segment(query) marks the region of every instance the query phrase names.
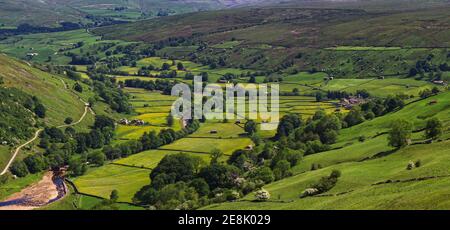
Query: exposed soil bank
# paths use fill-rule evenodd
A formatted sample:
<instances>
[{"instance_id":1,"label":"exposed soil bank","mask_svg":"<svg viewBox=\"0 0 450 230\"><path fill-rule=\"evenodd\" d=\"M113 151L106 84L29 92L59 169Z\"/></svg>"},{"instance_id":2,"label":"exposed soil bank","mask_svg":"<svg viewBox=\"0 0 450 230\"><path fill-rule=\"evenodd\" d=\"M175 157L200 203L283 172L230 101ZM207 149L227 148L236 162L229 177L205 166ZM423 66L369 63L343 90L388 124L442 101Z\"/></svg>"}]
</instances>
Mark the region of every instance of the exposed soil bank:
<instances>
[{"instance_id":1,"label":"exposed soil bank","mask_svg":"<svg viewBox=\"0 0 450 230\"><path fill-rule=\"evenodd\" d=\"M67 189L63 179L58 173L52 172L47 172L39 182L29 186L21 191L12 195L4 201L0 202L0 210L30 210L42 207L58 200L64 197L67 193Z\"/></svg>"}]
</instances>

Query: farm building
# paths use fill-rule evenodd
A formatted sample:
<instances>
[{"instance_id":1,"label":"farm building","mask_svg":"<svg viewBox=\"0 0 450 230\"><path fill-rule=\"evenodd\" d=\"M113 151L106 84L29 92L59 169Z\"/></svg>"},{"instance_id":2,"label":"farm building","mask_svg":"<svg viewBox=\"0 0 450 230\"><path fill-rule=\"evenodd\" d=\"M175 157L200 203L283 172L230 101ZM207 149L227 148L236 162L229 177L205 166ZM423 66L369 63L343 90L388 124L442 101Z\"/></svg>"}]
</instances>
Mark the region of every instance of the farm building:
<instances>
[{"instance_id":1,"label":"farm building","mask_svg":"<svg viewBox=\"0 0 450 230\"><path fill-rule=\"evenodd\" d=\"M445 82L442 80L435 80L431 82L438 85L445 85Z\"/></svg>"},{"instance_id":2,"label":"farm building","mask_svg":"<svg viewBox=\"0 0 450 230\"><path fill-rule=\"evenodd\" d=\"M351 109L353 106L362 104L365 100L361 98L357 97L351 97L349 98L345 98L341 99L341 100L338 104L338 105L347 109Z\"/></svg>"},{"instance_id":3,"label":"farm building","mask_svg":"<svg viewBox=\"0 0 450 230\"><path fill-rule=\"evenodd\" d=\"M124 118L125 119L120 119L119 122L119 124L124 125L129 125L130 124L129 120Z\"/></svg>"}]
</instances>

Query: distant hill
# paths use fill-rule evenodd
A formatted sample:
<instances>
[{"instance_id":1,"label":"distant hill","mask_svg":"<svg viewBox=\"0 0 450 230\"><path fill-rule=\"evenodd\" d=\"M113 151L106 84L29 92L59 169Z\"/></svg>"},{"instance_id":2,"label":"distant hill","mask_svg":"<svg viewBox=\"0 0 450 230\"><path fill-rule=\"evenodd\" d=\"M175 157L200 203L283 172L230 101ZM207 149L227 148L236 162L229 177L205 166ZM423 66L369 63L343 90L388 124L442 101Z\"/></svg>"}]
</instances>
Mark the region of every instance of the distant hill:
<instances>
[{"instance_id":1,"label":"distant hill","mask_svg":"<svg viewBox=\"0 0 450 230\"><path fill-rule=\"evenodd\" d=\"M50 26L54 27L58 26L60 22L88 23L93 21L92 16L97 17L106 17L118 20L135 20L150 17L164 16L192 12L218 9L230 7L234 7L259 2L258 0L0 0L0 28L6 26L16 26L26 23L37 26Z\"/></svg>"},{"instance_id":2,"label":"distant hill","mask_svg":"<svg viewBox=\"0 0 450 230\"><path fill-rule=\"evenodd\" d=\"M181 37L198 39L208 42L216 42L220 40L227 40L233 38L249 43L264 43L269 45L291 47L295 46L322 47L327 47L335 45L393 46L431 47L436 46L450 46L449 40L445 33L450 27L450 7L445 8L431 9L400 13L370 13L360 10L281 8L261 8L228 10L222 11L194 13L141 21L130 24L100 28L94 31L95 33L109 38L150 42L155 42L171 38Z\"/></svg>"},{"instance_id":3,"label":"distant hill","mask_svg":"<svg viewBox=\"0 0 450 230\"><path fill-rule=\"evenodd\" d=\"M200 12L140 21L129 24L104 27L93 30L96 35L101 35L105 39L119 39L131 41L140 41L168 46L182 46L191 43L203 44L204 48L188 55L192 61L207 64L224 60L227 66L266 70L271 69L284 69L294 66L298 70L310 70L313 66L316 70L333 69L345 72L347 76L373 76L377 74L374 70L381 67L385 74L398 75L407 73L418 59L422 59L431 53L437 53L440 64L444 62L448 52L442 49L450 47L450 7L434 8L402 12L370 12L359 9L313 9L273 7L253 8L232 9L210 12ZM182 58L167 48L159 53L176 58ZM330 52L337 47L343 47L341 52ZM361 60L351 58L355 55L362 56ZM428 49L441 48L442 50L434 52ZM388 49L395 46L397 51Z\"/></svg>"}]
</instances>

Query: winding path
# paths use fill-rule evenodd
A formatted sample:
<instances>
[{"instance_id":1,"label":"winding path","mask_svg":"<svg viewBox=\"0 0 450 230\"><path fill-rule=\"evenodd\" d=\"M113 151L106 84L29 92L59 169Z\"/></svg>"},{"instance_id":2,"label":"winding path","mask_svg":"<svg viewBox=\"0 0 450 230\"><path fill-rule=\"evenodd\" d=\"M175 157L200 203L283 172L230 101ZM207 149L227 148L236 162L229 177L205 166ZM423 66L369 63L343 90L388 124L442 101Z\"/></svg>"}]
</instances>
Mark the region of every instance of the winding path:
<instances>
[{"instance_id":1,"label":"winding path","mask_svg":"<svg viewBox=\"0 0 450 230\"><path fill-rule=\"evenodd\" d=\"M44 130L40 129L35 132L35 133L34 137L18 147L17 147L8 163L0 174L0 175L4 175L8 170L11 165L22 148L26 146L36 140L41 132ZM80 101L84 103L85 109L84 113L83 114L80 119L76 122L69 124L57 126L57 128L63 128L76 125L83 121L83 120L89 110L94 116L95 114L91 107L83 100L77 95L78 96ZM69 89L68 88L65 82L61 79L61 80L64 85L65 89Z\"/></svg>"},{"instance_id":2,"label":"winding path","mask_svg":"<svg viewBox=\"0 0 450 230\"><path fill-rule=\"evenodd\" d=\"M0 174L0 175L4 175L8 170L10 166L13 162L17 155L23 147L24 147L32 142L37 139L39 135L43 130L44 129L40 129L36 131L34 137L18 147L16 149L13 155L4 169Z\"/></svg>"}]
</instances>

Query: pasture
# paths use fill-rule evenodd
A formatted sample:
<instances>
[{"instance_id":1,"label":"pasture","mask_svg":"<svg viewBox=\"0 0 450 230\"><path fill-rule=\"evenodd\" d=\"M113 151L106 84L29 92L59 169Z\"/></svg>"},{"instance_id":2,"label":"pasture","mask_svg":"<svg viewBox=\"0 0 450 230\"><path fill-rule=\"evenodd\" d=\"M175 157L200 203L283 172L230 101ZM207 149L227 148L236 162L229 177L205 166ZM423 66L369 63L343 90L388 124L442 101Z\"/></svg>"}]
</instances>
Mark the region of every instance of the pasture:
<instances>
[{"instance_id":1,"label":"pasture","mask_svg":"<svg viewBox=\"0 0 450 230\"><path fill-rule=\"evenodd\" d=\"M150 183L149 175L151 171L147 169L109 164L101 167L91 169L85 175L75 178L73 181L79 192L97 196L104 198L109 198L110 193L114 189L118 190L119 194L119 201L126 202L131 202L134 195L140 188Z\"/></svg>"},{"instance_id":2,"label":"pasture","mask_svg":"<svg viewBox=\"0 0 450 230\"><path fill-rule=\"evenodd\" d=\"M136 119L145 121L145 125L138 126L134 125L119 125L116 131L116 139L123 140L138 139L146 132L156 131L157 133L163 129L171 128L175 130L181 130L181 123L175 119L172 127L167 126L167 117L170 113L172 104L176 97L161 94L157 92L152 92L145 90L128 88L124 90L131 95L130 101L136 113L126 117L127 119L132 120Z\"/></svg>"},{"instance_id":3,"label":"pasture","mask_svg":"<svg viewBox=\"0 0 450 230\"><path fill-rule=\"evenodd\" d=\"M77 98L79 97L65 88L64 84L59 77L29 66L26 63L9 58L3 55L0 55L0 66L2 70L0 74L3 78L7 87L15 87L22 90L27 93L37 96L42 102L47 109L47 116L45 119L48 125L61 125L66 117L72 117L76 118L81 117L84 111L84 104ZM57 93L58 97L54 97Z\"/></svg>"},{"instance_id":4,"label":"pasture","mask_svg":"<svg viewBox=\"0 0 450 230\"><path fill-rule=\"evenodd\" d=\"M187 137L174 142L174 143L161 147L160 149L167 150L171 150L189 152L197 153L202 154L209 154L212 150L217 149L221 150L225 155L230 155L236 150L243 149L250 145L253 145L252 141L247 138L232 138L228 139L212 138L201 138Z\"/></svg>"},{"instance_id":5,"label":"pasture","mask_svg":"<svg viewBox=\"0 0 450 230\"><path fill-rule=\"evenodd\" d=\"M448 141L425 145L414 145L393 153L387 156L371 160L359 162L355 161L333 165L319 170L305 172L286 179L275 182L265 187L272 195L274 202L252 202L254 194L250 194L240 201L218 205L211 205L206 209L327 209L448 209L450 204L446 198L445 188L450 184L449 157ZM329 174L334 168L341 171L342 175L335 187L321 197L299 198L301 192L320 178ZM423 166L410 170L406 169L407 162L421 160ZM377 183L389 181L384 184L374 185ZM417 178L429 178L421 180Z\"/></svg>"},{"instance_id":6,"label":"pasture","mask_svg":"<svg viewBox=\"0 0 450 230\"><path fill-rule=\"evenodd\" d=\"M445 130L440 140L431 144L414 144L399 150L389 147L387 143L387 135L382 133L389 130L390 124L397 119L407 119L414 124L414 130L420 130L424 126L426 118L437 117L447 126L450 121L447 109L449 104L447 92L409 104L402 109L349 128L341 130L337 142L332 150L305 156L300 163L291 169L295 176L281 180L265 186L272 196L272 202L265 202L261 203L253 202L253 193L237 202L212 205L206 209L331 209L425 209L432 208L437 209L448 208L450 203L443 201L445 196L443 188L450 183L449 179L450 173L449 169L448 130ZM302 191L318 181L320 177L328 175L334 168L342 171L342 176L335 187L321 196L313 198L299 198ZM424 132L414 132L412 138L413 143L424 140ZM415 162L421 160L421 166L410 170L405 169L409 161ZM311 171L312 164L321 164L321 169ZM364 142L357 140L362 134L367 138ZM429 101L438 101L431 105Z\"/></svg>"}]
</instances>

